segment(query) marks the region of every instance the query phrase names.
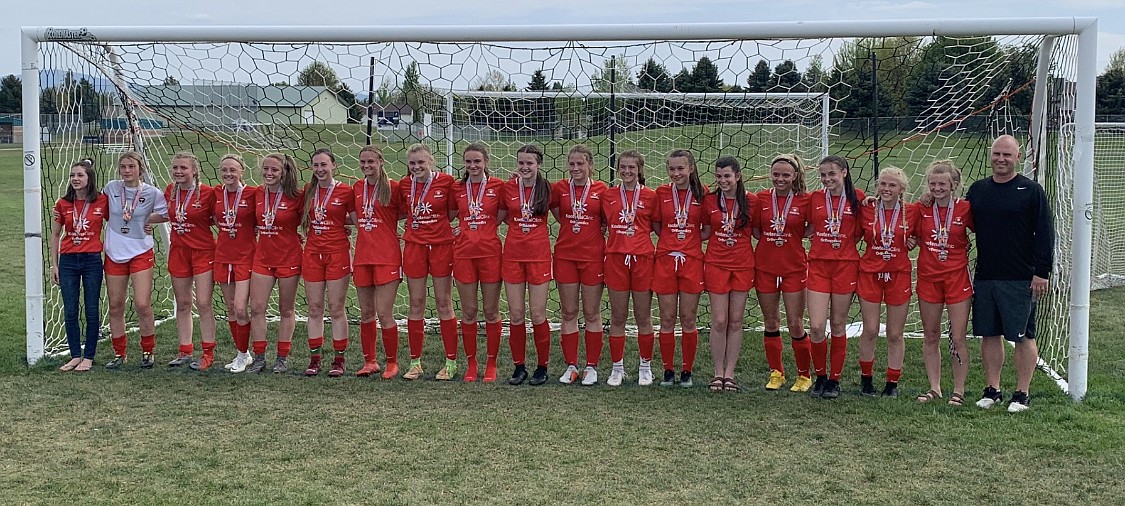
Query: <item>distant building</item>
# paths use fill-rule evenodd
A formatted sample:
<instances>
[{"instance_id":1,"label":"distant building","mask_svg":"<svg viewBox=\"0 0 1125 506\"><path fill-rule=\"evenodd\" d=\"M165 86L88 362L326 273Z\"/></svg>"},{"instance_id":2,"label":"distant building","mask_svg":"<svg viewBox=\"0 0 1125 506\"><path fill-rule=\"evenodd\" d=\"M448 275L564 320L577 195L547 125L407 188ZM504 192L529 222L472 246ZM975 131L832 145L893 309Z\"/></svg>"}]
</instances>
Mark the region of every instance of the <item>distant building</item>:
<instances>
[{"instance_id":1,"label":"distant building","mask_svg":"<svg viewBox=\"0 0 1125 506\"><path fill-rule=\"evenodd\" d=\"M334 125L348 123L348 109L328 88L317 86L267 86L239 83L141 86L133 89L136 98L172 126L219 128L250 128L254 125Z\"/></svg>"}]
</instances>

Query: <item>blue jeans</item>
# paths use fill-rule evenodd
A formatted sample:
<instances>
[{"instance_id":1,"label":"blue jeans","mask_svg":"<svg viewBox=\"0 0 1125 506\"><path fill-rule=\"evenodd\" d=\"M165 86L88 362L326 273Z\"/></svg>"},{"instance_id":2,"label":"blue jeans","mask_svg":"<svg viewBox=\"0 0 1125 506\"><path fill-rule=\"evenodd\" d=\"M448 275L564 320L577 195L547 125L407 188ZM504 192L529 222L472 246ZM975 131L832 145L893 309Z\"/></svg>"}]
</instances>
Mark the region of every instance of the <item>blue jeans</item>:
<instances>
[{"instance_id":1,"label":"blue jeans","mask_svg":"<svg viewBox=\"0 0 1125 506\"><path fill-rule=\"evenodd\" d=\"M92 360L95 356L100 333L100 311L99 307L103 274L102 258L100 253L70 253L59 255L59 284L63 300L65 327L71 358L83 357ZM82 291L86 325L86 337L84 354L81 345L79 315L79 291Z\"/></svg>"}]
</instances>

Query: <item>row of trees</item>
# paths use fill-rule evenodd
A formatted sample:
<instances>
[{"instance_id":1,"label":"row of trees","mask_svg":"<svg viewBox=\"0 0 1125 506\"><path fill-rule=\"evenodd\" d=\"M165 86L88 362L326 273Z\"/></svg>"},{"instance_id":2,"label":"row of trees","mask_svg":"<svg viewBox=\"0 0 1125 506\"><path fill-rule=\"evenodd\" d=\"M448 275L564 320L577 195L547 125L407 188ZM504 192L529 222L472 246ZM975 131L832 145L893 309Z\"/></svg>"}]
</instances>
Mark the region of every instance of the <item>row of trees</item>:
<instances>
[{"instance_id":1,"label":"row of trees","mask_svg":"<svg viewBox=\"0 0 1125 506\"><path fill-rule=\"evenodd\" d=\"M104 108L116 104L112 94L97 91L93 83L84 76L76 80L73 72L67 72L61 83L47 85L40 94L40 113L47 115L80 115L84 122L96 121L102 118ZM22 113L22 79L11 73L0 80L0 113Z\"/></svg>"}]
</instances>

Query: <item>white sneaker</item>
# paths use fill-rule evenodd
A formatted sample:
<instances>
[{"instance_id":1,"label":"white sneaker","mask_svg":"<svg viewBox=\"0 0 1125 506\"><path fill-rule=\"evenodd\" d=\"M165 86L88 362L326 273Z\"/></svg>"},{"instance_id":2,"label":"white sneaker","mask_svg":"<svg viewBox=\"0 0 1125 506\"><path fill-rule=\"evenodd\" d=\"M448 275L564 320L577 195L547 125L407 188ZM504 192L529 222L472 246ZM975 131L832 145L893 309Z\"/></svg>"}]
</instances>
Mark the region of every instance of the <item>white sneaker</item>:
<instances>
[{"instance_id":1,"label":"white sneaker","mask_svg":"<svg viewBox=\"0 0 1125 506\"><path fill-rule=\"evenodd\" d=\"M238 359L238 355L236 355L236 357L230 362L224 365L224 369L229 370L235 365ZM241 355L241 352L238 354Z\"/></svg>"},{"instance_id":2,"label":"white sneaker","mask_svg":"<svg viewBox=\"0 0 1125 506\"><path fill-rule=\"evenodd\" d=\"M1018 391L1016 391L1013 395L1008 405L1007 410L1010 413L1017 413L1025 411L1030 408L1030 400L1028 394Z\"/></svg>"},{"instance_id":3,"label":"white sneaker","mask_svg":"<svg viewBox=\"0 0 1125 506\"><path fill-rule=\"evenodd\" d=\"M581 385L586 386L592 386L598 384L598 375L597 371L594 367L590 366L586 366L584 370L582 378Z\"/></svg>"},{"instance_id":4,"label":"white sneaker","mask_svg":"<svg viewBox=\"0 0 1125 506\"><path fill-rule=\"evenodd\" d=\"M638 385L643 386L651 386L654 380L650 365L650 361L642 361L639 369L638 378Z\"/></svg>"},{"instance_id":5,"label":"white sneaker","mask_svg":"<svg viewBox=\"0 0 1125 506\"><path fill-rule=\"evenodd\" d=\"M251 363L252 359L249 353L239 352L230 365L229 369L231 373L239 373L244 372Z\"/></svg>"},{"instance_id":6,"label":"white sneaker","mask_svg":"<svg viewBox=\"0 0 1125 506\"><path fill-rule=\"evenodd\" d=\"M563 384L573 384L579 377L579 373L575 365L569 365L562 375L559 379L559 382Z\"/></svg>"},{"instance_id":7,"label":"white sneaker","mask_svg":"<svg viewBox=\"0 0 1125 506\"><path fill-rule=\"evenodd\" d=\"M626 377L624 369L620 364L615 364L611 370L611 374L607 381L607 385L615 387L620 386L623 382Z\"/></svg>"}]
</instances>

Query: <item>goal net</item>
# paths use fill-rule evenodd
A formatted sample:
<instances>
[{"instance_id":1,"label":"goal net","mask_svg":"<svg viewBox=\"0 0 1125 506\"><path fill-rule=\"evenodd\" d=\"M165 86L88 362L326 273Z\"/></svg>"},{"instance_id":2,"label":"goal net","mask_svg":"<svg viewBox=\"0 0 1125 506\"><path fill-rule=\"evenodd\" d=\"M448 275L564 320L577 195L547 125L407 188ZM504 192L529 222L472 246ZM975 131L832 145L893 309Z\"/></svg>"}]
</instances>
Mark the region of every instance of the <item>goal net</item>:
<instances>
[{"instance_id":1,"label":"goal net","mask_svg":"<svg viewBox=\"0 0 1125 506\"><path fill-rule=\"evenodd\" d=\"M559 27L431 27L245 30L168 28L168 32L109 27L85 29L24 29L34 46L37 86L25 87L38 97L42 117L62 118L33 143L41 170L40 230L49 230L49 207L64 190L69 164L91 155L103 180L113 178L120 149L142 150L158 188L167 184L170 155L186 149L200 157L205 182L218 184L218 160L228 152L241 153L252 167L267 153L281 151L307 164L313 150L326 146L337 154L341 179L358 178L358 151L367 142L383 146L392 178L406 174L405 150L415 141L430 144L440 167L459 173L461 149L470 141L485 141L493 152L492 171L504 175L514 169L514 151L524 143L540 143L547 154L543 169L552 181L566 177L565 152L579 142L595 151L596 177L612 183L614 156L630 148L645 154L650 187L666 182L662 161L673 147L695 151L704 183L712 181L712 164L719 155L736 155L746 168L748 190L768 187L767 166L774 154L797 152L813 167L804 176L813 190L819 186L814 163L828 152L849 158L857 187L872 191L878 168L895 165L908 171L913 199L923 191L922 171L934 159L952 159L962 168L966 184L988 175L988 146L997 133L1011 133L1036 154L1028 172L1049 188L1059 225L1059 250L1047 322L1045 365L1067 377L1072 241L1081 242L1082 234L1071 230L1076 150L1074 124L1083 129L1078 59L1080 22L1070 19L1016 24L1000 21L863 23L698 25L683 31L660 25L636 27L590 26L576 32ZM56 289L42 292L45 351L63 347L62 310ZM173 312L170 284L162 262L157 262L156 311L167 319ZM760 313L751 299L745 323L748 329L761 329ZM907 332L921 333L916 309ZM709 319L705 296L700 321L705 327ZM397 308L405 315L405 286ZM358 304L351 300L349 314L358 318Z\"/></svg>"},{"instance_id":2,"label":"goal net","mask_svg":"<svg viewBox=\"0 0 1125 506\"><path fill-rule=\"evenodd\" d=\"M1098 123L1095 132L1095 162L1094 219L1091 285L1093 289L1111 288L1125 285L1125 209L1121 208L1125 197L1125 123Z\"/></svg>"}]
</instances>

